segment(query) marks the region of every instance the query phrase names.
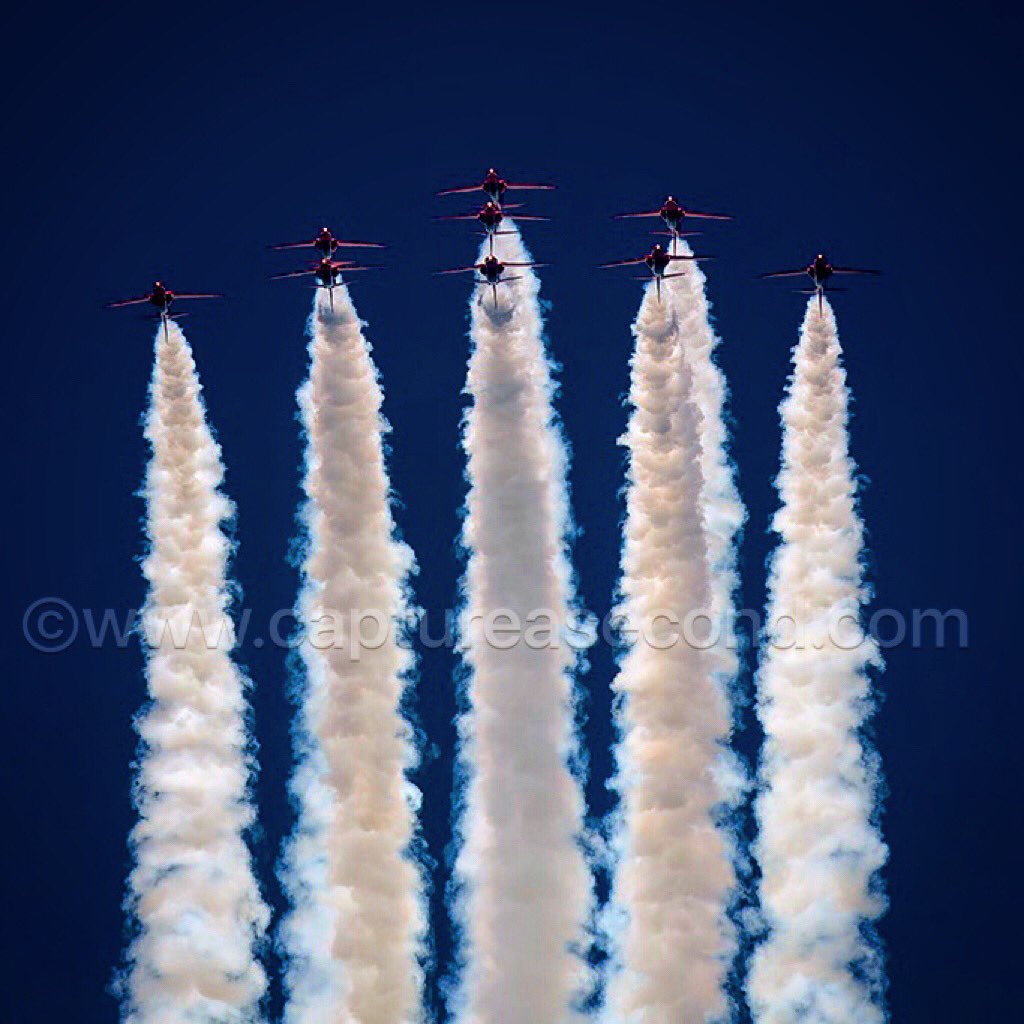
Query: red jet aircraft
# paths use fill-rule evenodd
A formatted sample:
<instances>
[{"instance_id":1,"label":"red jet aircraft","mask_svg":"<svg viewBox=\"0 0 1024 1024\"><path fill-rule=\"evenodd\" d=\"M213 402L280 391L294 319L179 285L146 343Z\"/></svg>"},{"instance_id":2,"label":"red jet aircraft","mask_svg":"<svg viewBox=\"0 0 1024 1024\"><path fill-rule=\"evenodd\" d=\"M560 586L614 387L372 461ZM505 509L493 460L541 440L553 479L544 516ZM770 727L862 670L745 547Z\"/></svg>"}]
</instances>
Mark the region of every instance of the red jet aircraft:
<instances>
[{"instance_id":1,"label":"red jet aircraft","mask_svg":"<svg viewBox=\"0 0 1024 1024\"><path fill-rule=\"evenodd\" d=\"M799 269L771 272L760 275L762 279L809 276L814 284L813 290L802 293L804 294L818 295L819 314L823 312L823 296L828 281L835 274L847 274L873 276L878 276L881 272L871 269L859 269L843 267L837 267L829 263L824 254L818 254L810 264L803 268Z\"/></svg>"},{"instance_id":2,"label":"red jet aircraft","mask_svg":"<svg viewBox=\"0 0 1024 1024\"><path fill-rule=\"evenodd\" d=\"M517 277L503 277L504 270L509 267L518 268L540 267L546 264L531 262L501 262L494 255L489 255L480 264L435 272L440 275L468 273L480 273L480 278L475 281L476 285L491 286L493 294L495 308L497 308L497 284L506 283L521 279Z\"/></svg>"},{"instance_id":3,"label":"red jet aircraft","mask_svg":"<svg viewBox=\"0 0 1024 1024\"><path fill-rule=\"evenodd\" d=\"M223 298L221 294L207 293L193 293L175 292L158 281L153 283L152 291L145 296L116 301L108 304L108 308L119 308L137 305L148 304L155 307L161 320L163 321L166 335L167 323L168 319L173 319L175 315L170 312L172 304L175 300L186 300Z\"/></svg>"},{"instance_id":4,"label":"red jet aircraft","mask_svg":"<svg viewBox=\"0 0 1024 1024\"><path fill-rule=\"evenodd\" d=\"M508 234L512 232L499 230L504 218L503 206L492 200L488 200L476 214L447 215L435 218L444 221L469 221L476 220L483 226L485 235L489 238L489 251L492 256L494 244L493 239L496 234ZM526 221L547 221L547 217L515 214L516 219Z\"/></svg>"},{"instance_id":5,"label":"red jet aircraft","mask_svg":"<svg viewBox=\"0 0 1024 1024\"><path fill-rule=\"evenodd\" d=\"M615 219L652 218L661 218L673 240L673 253L675 249L675 240L687 234L681 230L686 218L716 220L732 220L730 215L697 211L685 208L670 195L658 210L615 215Z\"/></svg>"},{"instance_id":6,"label":"red jet aircraft","mask_svg":"<svg viewBox=\"0 0 1024 1024\"><path fill-rule=\"evenodd\" d=\"M342 277L343 273L373 269L379 269L379 265L359 265L349 262L338 262L326 257L312 267L296 271L292 271L271 275L274 280L314 275L318 287L326 288L329 293L330 307L333 312L333 291L335 287L344 284Z\"/></svg>"},{"instance_id":7,"label":"red jet aircraft","mask_svg":"<svg viewBox=\"0 0 1024 1024\"><path fill-rule=\"evenodd\" d=\"M457 194L469 194L482 190L493 203L500 205L504 194L508 190L553 190L554 186L546 184L522 183L510 182L500 177L496 170L491 167L479 185L451 188L440 191L436 195L443 196Z\"/></svg>"},{"instance_id":8,"label":"red jet aircraft","mask_svg":"<svg viewBox=\"0 0 1024 1024\"><path fill-rule=\"evenodd\" d=\"M273 250L286 250L300 248L312 248L316 250L320 257L330 259L338 248L386 248L381 243L348 241L336 238L328 228L324 226L313 240L277 244L268 247Z\"/></svg>"},{"instance_id":9,"label":"red jet aircraft","mask_svg":"<svg viewBox=\"0 0 1024 1024\"><path fill-rule=\"evenodd\" d=\"M659 244L655 244L650 253L645 256L631 259L616 261L600 265L603 268L645 264L648 268L655 281L658 300L661 301L661 281L665 279L683 276L684 272L672 273L665 273L673 261L696 260L707 258L693 255L678 255L669 253ZM642 281L649 278L637 278Z\"/></svg>"}]
</instances>

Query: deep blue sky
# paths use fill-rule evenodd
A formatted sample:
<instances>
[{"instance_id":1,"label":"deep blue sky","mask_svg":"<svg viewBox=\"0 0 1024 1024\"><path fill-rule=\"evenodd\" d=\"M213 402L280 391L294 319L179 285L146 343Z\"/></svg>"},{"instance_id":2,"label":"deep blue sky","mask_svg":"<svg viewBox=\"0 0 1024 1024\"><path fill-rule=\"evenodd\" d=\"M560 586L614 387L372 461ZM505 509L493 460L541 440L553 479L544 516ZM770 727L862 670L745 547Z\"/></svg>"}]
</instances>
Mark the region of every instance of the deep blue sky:
<instances>
[{"instance_id":1,"label":"deep blue sky","mask_svg":"<svg viewBox=\"0 0 1024 1024\"><path fill-rule=\"evenodd\" d=\"M435 189L473 179L488 165L560 185L531 206L558 219L526 233L543 271L553 353L563 366L559 407L571 445L578 577L589 608L607 610L617 573L629 330L641 289L592 265L639 250L649 236L609 214L657 202L666 192L737 216L702 240L721 259L707 268L736 422L734 451L750 516L742 551L744 602L760 607L779 440L777 412L803 300L753 275L825 252L887 273L836 298L855 403L853 450L865 476L872 577L881 607L963 607L971 618L969 650L890 650L877 733L890 788L885 817L891 909L880 928L889 951L892 1009L900 1023L1000 1019L1017 1009L1021 685L1012 659L1020 622L1020 320L1011 312L1019 286L1021 14L1007 5L635 5L633 14L591 5L461 5L455 10L355 4L290 7L258 3L225 5L89 5L4 18L6 252L3 257L6 577L2 747L6 948L2 1019L20 1024L109 1021L116 1008L106 989L121 951L134 714L144 696L140 651L75 645L61 656L38 655L21 639L21 613L39 595L60 595L77 607L127 609L142 601L139 485L146 455L139 425L151 362L151 326L100 307L161 277L181 288L229 293L186 321L239 510L237 573L257 623L294 600L295 576L286 559L297 497L300 453L293 394L306 368L303 329L311 294L295 282L267 283L267 274L290 263L262 247L330 223L346 233L389 241L388 272L360 280L356 294L385 383L401 529L419 558L418 601L435 610L452 602L460 568L453 548L464 489L458 431L466 350L466 283L429 277L429 270L464 263L475 247L463 225L435 225L430 216L471 206L432 198ZM268 898L281 907L272 864L292 820L285 796L290 712L282 651L246 649L260 750L258 867ZM449 653L425 654L417 704L435 753L420 772L428 847L442 863L448 831L454 703ZM588 679L592 812L607 810L610 655L597 650ZM440 959L449 951L443 906L434 900Z\"/></svg>"}]
</instances>

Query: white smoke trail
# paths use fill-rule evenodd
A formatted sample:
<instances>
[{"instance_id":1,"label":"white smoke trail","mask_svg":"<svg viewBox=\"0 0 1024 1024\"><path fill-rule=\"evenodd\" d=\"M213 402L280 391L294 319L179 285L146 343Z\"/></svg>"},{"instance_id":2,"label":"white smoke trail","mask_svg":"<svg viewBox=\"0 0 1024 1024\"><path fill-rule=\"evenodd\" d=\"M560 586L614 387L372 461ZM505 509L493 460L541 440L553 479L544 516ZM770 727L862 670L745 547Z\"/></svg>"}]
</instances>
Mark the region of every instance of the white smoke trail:
<instances>
[{"instance_id":1,"label":"white smoke trail","mask_svg":"<svg viewBox=\"0 0 1024 1024\"><path fill-rule=\"evenodd\" d=\"M716 631L719 641L711 650L712 663L723 684L732 687L739 669L738 645L735 630L735 596L738 584L736 563L738 534L745 521L746 514L738 493L733 466L729 455L726 416L727 387L724 374L713 357L720 340L712 328L704 274L697 262L686 262L683 276L667 281L667 290L675 304L684 356L692 376L692 398L701 414L699 421L705 535L710 566L710 608L717 624ZM684 239L676 241L677 253L692 255L692 250Z\"/></svg>"},{"instance_id":2,"label":"white smoke trail","mask_svg":"<svg viewBox=\"0 0 1024 1024\"><path fill-rule=\"evenodd\" d=\"M720 492L732 481L722 450L724 427L705 424L691 365L703 359L704 403L720 416L722 387L714 394L710 346L688 354L684 323L676 304L648 287L636 322L630 396L633 410L624 442L630 452L620 612L634 638L612 686L620 696L617 788L621 794L614 839L616 869L609 916L613 971L607 984L606 1017L612 1021L670 1024L726 1019L731 1009L722 987L735 949L734 931L726 915L735 883L731 837L718 821L720 807L737 799L742 777L724 745L731 731L731 709L719 653L707 646L708 617L720 618L722 609L714 606L715 573L732 573L732 555L717 536L718 564L711 560L703 466L712 465ZM731 585L719 580L717 597L731 608ZM719 447L710 459L701 445L706 436Z\"/></svg>"},{"instance_id":3,"label":"white smoke trail","mask_svg":"<svg viewBox=\"0 0 1024 1024\"><path fill-rule=\"evenodd\" d=\"M267 925L268 913L259 895L244 834L254 818L248 788L245 680L229 656L235 633L227 614L231 599L226 575L231 546L220 526L234 511L219 489L224 475L220 450L209 431L192 353L179 327L172 322L158 332L146 432L152 451L145 484L149 550L142 566L150 587L143 621L148 646L147 677L151 703L137 722L143 745L135 792L140 819L131 836L136 865L129 878L129 902L140 930L130 946L124 1017L131 1024L236 1024L256 1020L266 980L253 948Z\"/></svg>"},{"instance_id":4,"label":"white smoke trail","mask_svg":"<svg viewBox=\"0 0 1024 1024\"><path fill-rule=\"evenodd\" d=\"M326 293L319 290L310 324L310 375L298 395L307 440L304 521L308 536L297 615L308 636L300 649L306 676L298 723L300 761L291 785L299 810L299 824L286 855L285 881L295 907L281 930L288 960L286 1021L297 1024L409 1024L420 1019L421 950L425 925L421 874L411 855L419 794L405 776L415 756L411 729L401 713L401 699L412 660L394 625L408 616L406 584L414 565L411 551L395 537L383 443L382 394L369 348L346 288L335 288L333 312Z\"/></svg>"},{"instance_id":5,"label":"white smoke trail","mask_svg":"<svg viewBox=\"0 0 1024 1024\"><path fill-rule=\"evenodd\" d=\"M879 993L880 957L865 928L884 907L873 880L887 855L874 821L878 769L860 731L872 709L866 667L877 660L876 646L860 631L860 610L867 597L862 575L863 529L856 507L855 467L848 451L848 394L833 310L812 298L805 316L786 397L781 406L784 440L778 487L782 504L773 524L781 539L770 566L768 625L759 678L758 710L766 736L761 766L762 790L755 805L761 832L753 850L762 870L761 904L769 935L753 956L747 992L755 1020L764 1024L876 1024L884 1019Z\"/></svg>"},{"instance_id":6,"label":"white smoke trail","mask_svg":"<svg viewBox=\"0 0 1024 1024\"><path fill-rule=\"evenodd\" d=\"M469 483L463 539L468 556L461 635L468 669L467 712L460 721L462 766L467 773L456 872L460 893L456 912L461 927L463 968L455 1013L466 1024L561 1024L575 1016L573 1003L589 980L581 952L591 905L591 880L578 842L584 817L581 786L568 765L575 754L573 675L575 657L562 632L572 624L573 587L565 543L570 524L565 480L567 456L552 410L553 384L544 346L536 276L529 268L508 271L521 280L499 286L497 309L490 289L479 288L472 302L472 350L466 387L473 403L466 416L464 434ZM516 231L496 239L496 253L504 262L530 259ZM512 646L502 629L511 622L525 631ZM525 633L531 621L538 633Z\"/></svg>"}]
</instances>

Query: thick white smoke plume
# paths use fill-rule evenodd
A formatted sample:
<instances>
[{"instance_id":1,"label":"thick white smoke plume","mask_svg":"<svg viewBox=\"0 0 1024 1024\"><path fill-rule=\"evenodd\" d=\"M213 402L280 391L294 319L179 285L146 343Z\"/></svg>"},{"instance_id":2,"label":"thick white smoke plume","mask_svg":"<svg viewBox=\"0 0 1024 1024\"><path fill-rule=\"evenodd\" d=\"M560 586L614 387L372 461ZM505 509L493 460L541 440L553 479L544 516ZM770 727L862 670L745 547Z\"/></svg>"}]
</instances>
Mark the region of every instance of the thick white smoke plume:
<instances>
[{"instance_id":1,"label":"thick white smoke plume","mask_svg":"<svg viewBox=\"0 0 1024 1024\"><path fill-rule=\"evenodd\" d=\"M143 621L148 648L147 675L150 704L137 723L143 746L136 784L136 800L140 819L131 836L136 865L129 879L129 902L140 929L130 948L124 1015L129 1024L237 1024L256 1020L266 978L253 950L267 923L269 913L260 899L244 834L254 818L248 788L245 680L228 655L236 639L227 613L232 598L226 576L231 546L220 525L232 515L233 507L219 490L223 477L221 453L208 428L192 353L178 326L172 322L159 330L145 433L153 451L145 482L149 551L142 566L150 587Z\"/></svg>"},{"instance_id":2,"label":"thick white smoke plume","mask_svg":"<svg viewBox=\"0 0 1024 1024\"><path fill-rule=\"evenodd\" d=\"M520 280L499 286L497 309L490 288L478 288L472 302L472 350L466 388L472 400L464 428L469 484L463 538L468 557L461 633L467 669L467 712L460 721L462 764L468 776L463 797L457 865L463 967L455 1015L465 1024L562 1024L576 1015L572 1005L589 980L581 952L591 905L591 879L578 841L583 822L582 788L568 765L575 752L573 677L575 657L561 632L572 625L573 588L566 547L569 518L566 485L566 453L552 410L553 383L544 347L537 278L531 269L509 270ZM517 232L496 238L495 253L504 261L530 260Z\"/></svg>"},{"instance_id":3,"label":"thick white smoke plume","mask_svg":"<svg viewBox=\"0 0 1024 1024\"><path fill-rule=\"evenodd\" d=\"M630 454L620 612L633 639L613 686L620 696L617 788L621 798L614 840L616 867L610 913L613 970L606 991L606 1017L610 1021L674 1024L726 1019L731 1013L723 985L736 944L727 912L735 884L732 839L719 820L721 808L737 799L743 780L726 748L732 724L728 687L736 655L708 644L731 618L732 537L742 516L734 506L717 516L717 536L709 537L707 505L738 504L724 448L725 430L720 421L724 388L710 357L712 332L696 328L701 313L648 287L636 322L630 396L632 412L624 441ZM705 484L704 465L714 474L712 489ZM701 403L693 364L700 366Z\"/></svg>"},{"instance_id":4,"label":"thick white smoke plume","mask_svg":"<svg viewBox=\"0 0 1024 1024\"><path fill-rule=\"evenodd\" d=\"M753 1019L764 1024L876 1024L884 1019L879 990L880 957L865 928L884 908L873 879L887 856L875 823L877 772L874 755L866 746L860 730L872 710L866 668L878 659L875 645L860 630L860 610L867 597L862 575L863 529L856 507L855 467L848 451L848 394L833 310L810 301L794 356L794 369L782 407L783 447L778 487L782 503L773 525L781 540L770 567L768 625L759 678L758 710L766 736L761 766L762 791L755 806L761 833L753 848L762 872L761 904L769 934L753 957L747 985Z\"/></svg>"},{"instance_id":5,"label":"thick white smoke plume","mask_svg":"<svg viewBox=\"0 0 1024 1024\"><path fill-rule=\"evenodd\" d=\"M370 351L346 288L337 287L332 311L326 291L318 291L310 328L310 376L298 395L307 440L304 519L308 537L297 615L306 637L300 648L306 675L298 721L299 762L292 785L300 820L286 857L286 882L295 908L283 926L283 945L288 958L288 1024L409 1024L420 1019L421 971L420 956L425 926L421 874L411 854L419 794L405 777L415 755L411 729L401 713L401 699L412 660L394 624L408 617L406 582L414 562L409 548L396 539L382 438L381 391Z\"/></svg>"},{"instance_id":6,"label":"thick white smoke plume","mask_svg":"<svg viewBox=\"0 0 1024 1024\"><path fill-rule=\"evenodd\" d=\"M739 669L738 644L735 629L735 600L738 583L736 563L738 534L747 516L738 493L734 468L729 454L726 409L727 388L724 374L714 359L719 340L712 326L706 291L706 279L698 263L687 261L683 276L667 281L667 290L675 307L684 359L690 371L692 399L700 413L698 431L699 435L705 536L710 568L710 608L715 620L717 641L710 650L712 664L722 683L732 688ZM684 239L675 242L679 254L692 255L692 251Z\"/></svg>"}]
</instances>

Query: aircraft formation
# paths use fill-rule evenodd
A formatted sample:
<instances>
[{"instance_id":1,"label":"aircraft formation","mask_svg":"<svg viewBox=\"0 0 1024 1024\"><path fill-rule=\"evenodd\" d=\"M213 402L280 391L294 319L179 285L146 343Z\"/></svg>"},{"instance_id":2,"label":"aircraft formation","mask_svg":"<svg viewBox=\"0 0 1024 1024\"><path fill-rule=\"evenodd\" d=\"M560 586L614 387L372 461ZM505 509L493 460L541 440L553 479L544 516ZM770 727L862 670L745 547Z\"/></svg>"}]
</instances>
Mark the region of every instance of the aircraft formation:
<instances>
[{"instance_id":1,"label":"aircraft formation","mask_svg":"<svg viewBox=\"0 0 1024 1024\"><path fill-rule=\"evenodd\" d=\"M437 271L441 275L473 273L476 286L490 287L496 307L498 285L518 280L519 276L505 276L506 269L540 267L546 264L531 262L503 262L494 255L494 237L513 233L502 227L507 211L521 209L522 203L504 203L506 191L552 191L555 185L507 181L492 167L478 184L443 189L435 194L443 196L483 193L486 198L478 211L435 217L440 221L476 222L488 243L488 254L481 263ZM678 240L700 234L686 229L688 221L731 221L731 215L691 209L669 195L658 209L617 214L614 219L660 219L665 229L654 232L671 240L668 246L656 242L645 255L598 264L601 269L645 265L649 273L636 278L645 281L654 280L660 302L662 280L683 276L685 270L673 266L711 257L678 252ZM311 239L270 245L273 251L312 249L319 258L312 265L271 275L273 280L312 276L318 287L327 289L333 310L333 289L344 283L344 274L380 268L380 264L362 264L353 260L335 259L339 249L383 249L383 243L339 239L325 226ZM878 270L837 266L820 253L805 267L764 273L762 279L809 276L812 287L800 293L818 296L819 312L830 280L835 275L879 275ZM157 280L147 295L108 303L108 308L150 304L164 324L184 314L170 311L174 301L219 298L224 296L214 293L176 292ZM549 217L515 212L515 221L549 221Z\"/></svg>"},{"instance_id":2,"label":"aircraft formation","mask_svg":"<svg viewBox=\"0 0 1024 1024\"><path fill-rule=\"evenodd\" d=\"M271 279L275 280L309 276L313 276L318 286L327 289L330 297L330 306L333 311L333 289L343 283L343 273L376 269L381 269L381 264L359 264L353 261L336 261L334 256L338 249L357 248L368 248L381 249L385 247L382 243L344 240L335 237L329 228L323 227L313 239L294 242L281 243L268 247L274 251L301 249L313 249L320 257L317 263L305 268L274 274Z\"/></svg>"}]
</instances>

